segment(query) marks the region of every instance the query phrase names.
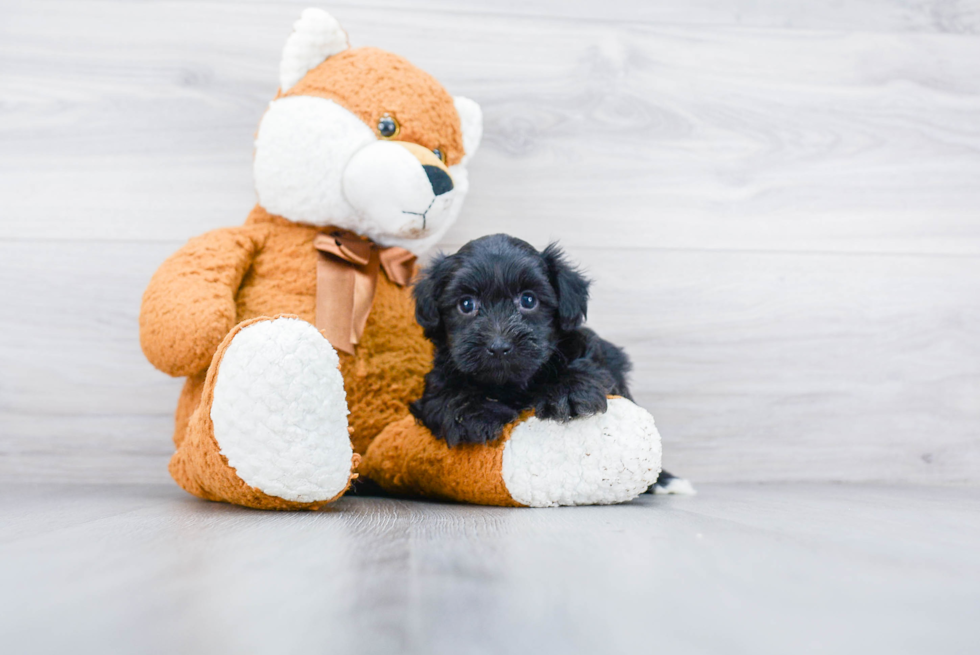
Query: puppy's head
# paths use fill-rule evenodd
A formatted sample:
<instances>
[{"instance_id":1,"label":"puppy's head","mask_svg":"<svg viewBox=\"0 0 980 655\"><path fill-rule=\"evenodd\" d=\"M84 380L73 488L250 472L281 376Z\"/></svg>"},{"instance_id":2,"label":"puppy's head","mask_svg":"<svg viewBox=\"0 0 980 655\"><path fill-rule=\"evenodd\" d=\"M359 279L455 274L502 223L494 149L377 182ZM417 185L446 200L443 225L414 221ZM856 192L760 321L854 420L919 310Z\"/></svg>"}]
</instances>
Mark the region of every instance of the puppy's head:
<instances>
[{"instance_id":1,"label":"puppy's head","mask_svg":"<svg viewBox=\"0 0 980 655\"><path fill-rule=\"evenodd\" d=\"M578 328L586 317L589 282L567 262L557 244L551 244L541 253L524 241L499 233L471 241L453 255L437 257L415 285L416 317L426 335L457 369L481 382L498 385L527 383L551 356L562 333Z\"/></svg>"}]
</instances>

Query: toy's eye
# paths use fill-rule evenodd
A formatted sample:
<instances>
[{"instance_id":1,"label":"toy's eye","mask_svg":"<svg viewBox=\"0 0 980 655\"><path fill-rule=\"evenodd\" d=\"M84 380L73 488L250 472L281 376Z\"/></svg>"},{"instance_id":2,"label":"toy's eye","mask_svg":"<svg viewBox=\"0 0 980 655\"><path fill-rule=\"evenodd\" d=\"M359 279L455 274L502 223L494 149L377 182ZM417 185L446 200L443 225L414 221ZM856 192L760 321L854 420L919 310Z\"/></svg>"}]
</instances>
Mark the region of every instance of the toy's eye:
<instances>
[{"instance_id":1,"label":"toy's eye","mask_svg":"<svg viewBox=\"0 0 980 655\"><path fill-rule=\"evenodd\" d=\"M524 309L529 310L533 309L538 305L538 301L534 293L529 291L526 291L521 294L520 301L520 306Z\"/></svg>"},{"instance_id":2,"label":"toy's eye","mask_svg":"<svg viewBox=\"0 0 980 655\"><path fill-rule=\"evenodd\" d=\"M458 311L462 314L467 315L471 315L477 311L478 307L478 302L473 296L465 296L460 298L457 304Z\"/></svg>"},{"instance_id":3,"label":"toy's eye","mask_svg":"<svg viewBox=\"0 0 980 655\"><path fill-rule=\"evenodd\" d=\"M399 134L400 127L396 119L386 112L378 121L378 130L382 138L389 139L393 138Z\"/></svg>"},{"instance_id":4,"label":"toy's eye","mask_svg":"<svg viewBox=\"0 0 980 655\"><path fill-rule=\"evenodd\" d=\"M437 148L432 151L443 163L444 164L446 164L446 155L439 149Z\"/></svg>"}]
</instances>

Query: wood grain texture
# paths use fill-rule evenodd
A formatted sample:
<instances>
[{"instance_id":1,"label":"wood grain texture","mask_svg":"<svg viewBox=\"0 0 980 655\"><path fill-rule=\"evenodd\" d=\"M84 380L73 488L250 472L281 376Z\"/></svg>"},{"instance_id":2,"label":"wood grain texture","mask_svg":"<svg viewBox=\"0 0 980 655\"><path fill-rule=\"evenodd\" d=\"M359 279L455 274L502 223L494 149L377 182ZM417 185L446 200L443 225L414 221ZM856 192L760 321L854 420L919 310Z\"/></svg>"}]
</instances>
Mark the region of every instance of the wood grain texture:
<instances>
[{"instance_id":1,"label":"wood grain texture","mask_svg":"<svg viewBox=\"0 0 980 655\"><path fill-rule=\"evenodd\" d=\"M882 488L835 485L706 486L693 498L646 497L623 506L535 510L473 507L368 498L344 498L332 510L315 513L267 513L198 501L170 485L3 486L0 492L0 637L7 653L340 653L389 654L624 653L779 654L802 652L853 654L973 653L979 636L980 566L977 489Z\"/></svg>"},{"instance_id":2,"label":"wood grain texture","mask_svg":"<svg viewBox=\"0 0 980 655\"><path fill-rule=\"evenodd\" d=\"M488 15L582 19L603 23L614 22L690 25L714 27L729 26L807 30L913 32L967 34L980 34L980 6L970 1L929 0L912 2L889 0L852 0L848 2L814 3L807 0L690 0L686 2L638 2L634 0L611 0L600 2L589 0L498 0L492 4L475 0L401 0L396 5L435 12L442 11Z\"/></svg>"},{"instance_id":3,"label":"wood grain texture","mask_svg":"<svg viewBox=\"0 0 980 655\"><path fill-rule=\"evenodd\" d=\"M473 165L473 195L450 240L460 242L490 230L519 232L538 240L554 235L581 245L876 252L979 253L980 237L974 219L980 200L980 89L975 62L980 60L980 39L950 33L811 31L578 20L340 6L336 11L357 44L376 44L404 54L440 79L454 92L471 96L484 106L487 127L483 152ZM0 237L180 240L214 227L237 223L254 198L250 178L251 139L259 118L275 89L278 52L298 9L293 5L190 4L76 2L29 3L7 6L0 54L7 62L2 90L9 101L0 135L0 191L10 206Z\"/></svg>"},{"instance_id":4,"label":"wood grain texture","mask_svg":"<svg viewBox=\"0 0 980 655\"><path fill-rule=\"evenodd\" d=\"M638 399L655 413L666 441L666 464L698 480L866 480L940 482L980 482L980 355L975 334L980 294L980 2L873 0L843 5L786 1L700 0L691 3L473 2L414 0L394 6L373 2L329 6L359 44L377 45L404 55L484 107L487 133L471 171L473 189L460 221L445 239L447 250L484 233L507 231L540 245L559 238L596 279L590 323L633 354ZM4 2L0 8L0 288L8 311L0 317L0 480L159 481L166 478L170 417L180 383L153 371L138 349L136 319L141 292L156 266L184 240L211 228L241 223L252 204L251 141L260 115L274 92L282 43L304 3L81 2Z\"/></svg>"}]
</instances>

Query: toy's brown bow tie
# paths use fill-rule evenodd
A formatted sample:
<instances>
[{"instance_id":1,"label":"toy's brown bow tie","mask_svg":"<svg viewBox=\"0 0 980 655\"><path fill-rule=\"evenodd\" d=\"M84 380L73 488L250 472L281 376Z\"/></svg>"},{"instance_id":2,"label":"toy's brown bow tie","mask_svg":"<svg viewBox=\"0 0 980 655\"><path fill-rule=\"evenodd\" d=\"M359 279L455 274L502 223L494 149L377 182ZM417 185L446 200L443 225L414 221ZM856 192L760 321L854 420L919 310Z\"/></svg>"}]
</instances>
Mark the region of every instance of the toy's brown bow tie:
<instances>
[{"instance_id":1,"label":"toy's brown bow tie","mask_svg":"<svg viewBox=\"0 0 980 655\"><path fill-rule=\"evenodd\" d=\"M416 257L406 249L395 247L385 248L345 230L331 229L316 235L313 246L319 251L317 268L316 315L315 324L336 349L353 354L365 328L375 294L379 269L383 269L389 280L400 286L408 286L415 269Z\"/></svg>"}]
</instances>

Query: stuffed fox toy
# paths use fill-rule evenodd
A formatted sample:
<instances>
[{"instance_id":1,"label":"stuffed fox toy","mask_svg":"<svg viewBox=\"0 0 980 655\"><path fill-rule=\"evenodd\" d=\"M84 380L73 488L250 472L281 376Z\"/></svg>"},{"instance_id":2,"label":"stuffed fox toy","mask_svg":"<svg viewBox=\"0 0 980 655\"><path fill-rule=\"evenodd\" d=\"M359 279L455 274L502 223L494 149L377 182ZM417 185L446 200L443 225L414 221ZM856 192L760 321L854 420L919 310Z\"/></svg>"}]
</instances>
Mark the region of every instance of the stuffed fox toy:
<instances>
[{"instance_id":1,"label":"stuffed fox toy","mask_svg":"<svg viewBox=\"0 0 980 655\"><path fill-rule=\"evenodd\" d=\"M285 46L280 67L280 90L262 118L255 140L254 173L258 202L243 226L216 230L193 239L163 263L148 284L140 315L140 344L151 363L166 374L187 377L178 403L170 472L180 486L198 497L266 509L317 509L340 497L360 471L389 491L486 504L534 506L623 502L643 492L660 470L660 442L651 416L623 398L612 401L606 414L560 425L525 415L494 444L448 448L409 418L407 404L420 396L433 353L415 320L410 288L417 258L437 243L457 217L468 189L467 166L482 138L482 114L475 101L451 95L430 76L399 56L373 48L350 48L346 34L328 13L310 8L303 12Z\"/></svg>"}]
</instances>

